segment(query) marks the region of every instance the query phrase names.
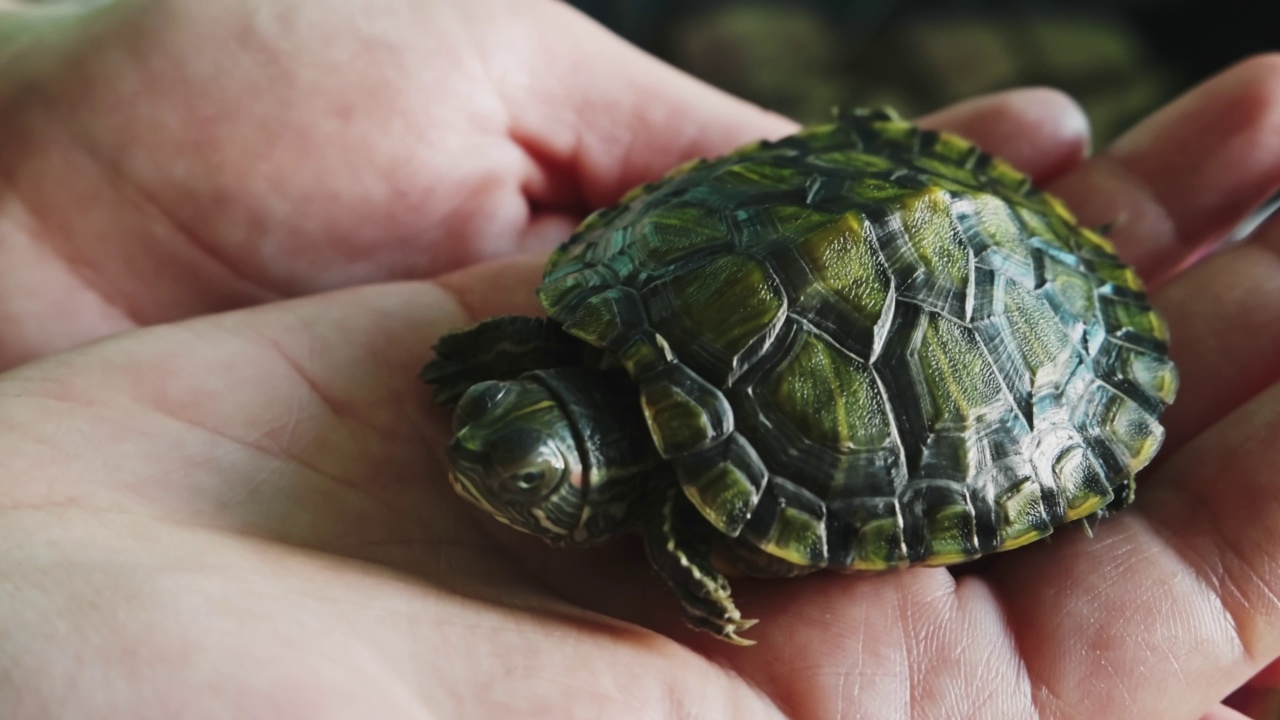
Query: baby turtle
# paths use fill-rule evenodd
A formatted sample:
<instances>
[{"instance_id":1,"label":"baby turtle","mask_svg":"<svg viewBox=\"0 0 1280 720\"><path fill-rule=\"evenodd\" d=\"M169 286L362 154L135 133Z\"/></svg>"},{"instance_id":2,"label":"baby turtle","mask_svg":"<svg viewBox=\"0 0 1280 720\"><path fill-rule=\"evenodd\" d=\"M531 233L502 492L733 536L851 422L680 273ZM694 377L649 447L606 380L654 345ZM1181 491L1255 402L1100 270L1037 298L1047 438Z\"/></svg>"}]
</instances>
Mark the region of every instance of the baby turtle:
<instances>
[{"instance_id":1,"label":"baby turtle","mask_svg":"<svg viewBox=\"0 0 1280 720\"><path fill-rule=\"evenodd\" d=\"M720 567L763 577L794 576L818 570L877 571L917 564L947 565L1028 544L1060 525L1121 508L1134 499L1134 474L1150 462L1164 438L1158 417L1175 396L1178 374L1167 356L1167 325L1148 304L1141 281L1100 234L1080 226L1059 200L1036 189L1025 175L957 136L920 129L887 110L855 110L781 140L755 143L718 159L693 161L594 214L550 258L538 294L548 318L499 317L442 338L422 375L455 410L450 479L462 496L505 524L565 546L599 543L639 529L654 567L679 598L687 623L734 642L753 621L742 619Z\"/></svg>"}]
</instances>

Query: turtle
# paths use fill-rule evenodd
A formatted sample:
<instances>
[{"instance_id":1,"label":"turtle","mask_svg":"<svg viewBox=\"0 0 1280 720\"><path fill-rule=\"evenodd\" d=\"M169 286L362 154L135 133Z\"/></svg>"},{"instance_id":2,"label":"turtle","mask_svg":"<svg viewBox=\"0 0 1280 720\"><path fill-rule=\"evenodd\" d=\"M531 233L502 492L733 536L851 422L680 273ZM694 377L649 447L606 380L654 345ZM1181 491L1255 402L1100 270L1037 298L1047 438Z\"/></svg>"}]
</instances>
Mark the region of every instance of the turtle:
<instances>
[{"instance_id":1,"label":"turtle","mask_svg":"<svg viewBox=\"0 0 1280 720\"><path fill-rule=\"evenodd\" d=\"M1134 501L1135 474L1150 463L1165 437L1159 417L1176 396L1179 374L1168 356L1168 325L1150 305L1138 272L1120 260L1104 231L1082 226L1060 199L1034 186L1028 176L958 135L923 129L888 109L847 109L783 139L759 141L717 158L692 160L591 215L550 256L537 294L546 317L496 317L442 336L422 373L440 403L454 406L449 480L460 495L497 520L561 547L597 544L637 531L655 571L676 594L686 623L734 643L751 644L741 633L753 625L733 602L728 576L784 578L824 570L857 573L960 563L1042 539L1060 525L1104 516Z\"/></svg>"}]
</instances>

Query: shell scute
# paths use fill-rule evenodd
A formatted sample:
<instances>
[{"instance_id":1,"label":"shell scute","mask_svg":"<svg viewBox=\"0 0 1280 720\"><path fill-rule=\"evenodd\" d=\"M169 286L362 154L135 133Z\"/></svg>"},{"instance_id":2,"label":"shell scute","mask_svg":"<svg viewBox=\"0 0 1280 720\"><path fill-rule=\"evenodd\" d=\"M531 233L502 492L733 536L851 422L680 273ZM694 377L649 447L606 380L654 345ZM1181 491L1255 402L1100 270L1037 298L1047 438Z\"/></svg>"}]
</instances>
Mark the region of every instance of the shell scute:
<instances>
[{"instance_id":1,"label":"shell scute","mask_svg":"<svg viewBox=\"0 0 1280 720\"><path fill-rule=\"evenodd\" d=\"M785 294L766 263L744 254L733 253L721 256L669 278L653 286L648 293L647 309L651 323L668 342L686 349L681 355L682 360L721 383L738 374L743 362L741 358L750 349L767 343L786 317L787 301Z\"/></svg>"},{"instance_id":2,"label":"shell scute","mask_svg":"<svg viewBox=\"0 0 1280 720\"><path fill-rule=\"evenodd\" d=\"M895 203L892 211L884 220L885 231L878 238L880 249L893 273L901 298L963 322L968 321L972 294L973 254L950 213L951 203L949 194L936 188L915 193Z\"/></svg>"},{"instance_id":3,"label":"shell scute","mask_svg":"<svg viewBox=\"0 0 1280 720\"><path fill-rule=\"evenodd\" d=\"M857 450L887 447L893 444L893 427L886 401L871 366L813 333L805 333L793 352L772 374L764 393L774 400L780 417L812 442L841 454Z\"/></svg>"},{"instance_id":4,"label":"shell scute","mask_svg":"<svg viewBox=\"0 0 1280 720\"><path fill-rule=\"evenodd\" d=\"M675 202L645 217L628 231L633 240L638 261L647 269L654 270L669 267L692 256L713 253L729 245L723 219L720 214L708 211L704 206L688 202Z\"/></svg>"}]
</instances>

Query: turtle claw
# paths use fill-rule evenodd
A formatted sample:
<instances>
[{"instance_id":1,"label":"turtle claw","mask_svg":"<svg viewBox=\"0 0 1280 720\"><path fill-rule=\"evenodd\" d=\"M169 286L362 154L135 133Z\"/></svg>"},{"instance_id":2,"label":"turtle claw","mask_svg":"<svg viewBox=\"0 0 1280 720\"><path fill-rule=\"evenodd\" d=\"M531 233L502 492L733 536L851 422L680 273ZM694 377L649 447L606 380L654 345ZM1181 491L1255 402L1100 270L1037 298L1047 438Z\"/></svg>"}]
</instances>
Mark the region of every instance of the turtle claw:
<instances>
[{"instance_id":1,"label":"turtle claw","mask_svg":"<svg viewBox=\"0 0 1280 720\"><path fill-rule=\"evenodd\" d=\"M684 609L684 617L686 624L695 629L707 632L723 640L739 646L750 646L756 644L756 641L742 637L738 634L744 632L758 623L757 619L741 619L708 617L687 606Z\"/></svg>"},{"instance_id":2,"label":"turtle claw","mask_svg":"<svg viewBox=\"0 0 1280 720\"><path fill-rule=\"evenodd\" d=\"M685 622L693 628L708 632L726 641L739 645L751 645L755 643L738 635L758 623L756 619L744 619L732 599L728 581L712 564L710 560L714 529L697 512L675 487L665 495L658 517L645 528L646 551L653 566L666 583L677 595L681 603Z\"/></svg>"},{"instance_id":3,"label":"turtle claw","mask_svg":"<svg viewBox=\"0 0 1280 720\"><path fill-rule=\"evenodd\" d=\"M732 630L725 630L717 635L722 640L741 647L749 647L757 644L755 640L741 637L735 633L743 631L741 629L736 629Z\"/></svg>"},{"instance_id":4,"label":"turtle claw","mask_svg":"<svg viewBox=\"0 0 1280 720\"><path fill-rule=\"evenodd\" d=\"M721 639L737 645L746 647L755 645L756 641L738 636L737 633L746 631L758 623L758 619L742 619L734 627L723 630L720 635Z\"/></svg>"},{"instance_id":5,"label":"turtle claw","mask_svg":"<svg viewBox=\"0 0 1280 720\"><path fill-rule=\"evenodd\" d=\"M679 588L671 585L680 597L685 623L694 628L708 632L724 640L739 645L754 645L755 641L739 637L738 633L744 632L757 624L759 620L743 618L727 593L727 585L724 593L712 598L702 594L688 594L686 590L698 591L692 588Z\"/></svg>"}]
</instances>

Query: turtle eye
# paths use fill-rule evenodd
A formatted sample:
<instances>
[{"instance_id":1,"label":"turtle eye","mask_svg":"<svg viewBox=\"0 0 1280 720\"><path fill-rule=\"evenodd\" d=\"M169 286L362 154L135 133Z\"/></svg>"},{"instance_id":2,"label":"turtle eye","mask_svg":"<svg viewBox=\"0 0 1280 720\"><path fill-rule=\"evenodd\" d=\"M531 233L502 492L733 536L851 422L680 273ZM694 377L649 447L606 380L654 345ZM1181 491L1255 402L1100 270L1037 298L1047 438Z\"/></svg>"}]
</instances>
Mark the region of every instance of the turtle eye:
<instances>
[{"instance_id":1,"label":"turtle eye","mask_svg":"<svg viewBox=\"0 0 1280 720\"><path fill-rule=\"evenodd\" d=\"M566 464L560 454L549 448L543 448L516 469L505 476L503 482L503 488L509 495L524 496L540 494L555 485L564 476Z\"/></svg>"},{"instance_id":2,"label":"turtle eye","mask_svg":"<svg viewBox=\"0 0 1280 720\"><path fill-rule=\"evenodd\" d=\"M532 489L542 484L546 478L546 474L543 469L525 471L512 476L508 479L508 483L517 491L523 491Z\"/></svg>"}]
</instances>

